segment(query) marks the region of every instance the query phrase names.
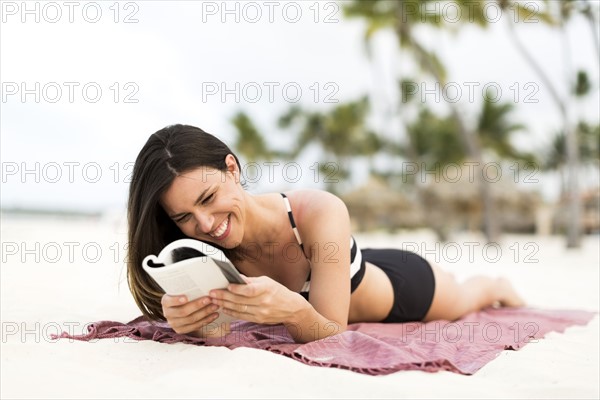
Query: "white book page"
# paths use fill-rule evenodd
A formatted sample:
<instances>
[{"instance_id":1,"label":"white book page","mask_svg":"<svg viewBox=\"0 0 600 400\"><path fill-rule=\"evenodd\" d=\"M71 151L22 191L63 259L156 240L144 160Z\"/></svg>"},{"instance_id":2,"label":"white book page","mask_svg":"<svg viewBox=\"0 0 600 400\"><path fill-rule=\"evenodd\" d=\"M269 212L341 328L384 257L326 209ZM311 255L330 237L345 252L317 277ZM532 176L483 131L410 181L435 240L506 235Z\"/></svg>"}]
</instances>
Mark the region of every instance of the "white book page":
<instances>
[{"instance_id":1,"label":"white book page","mask_svg":"<svg viewBox=\"0 0 600 400\"><path fill-rule=\"evenodd\" d=\"M208 296L211 289L225 289L230 282L244 284L245 282L237 270L221 251L205 243L190 239L181 239L170 244L160 252L158 257L149 254L143 261L143 268L159 285L168 294L173 296L185 295L190 301L203 296ZM189 247L212 256L195 257L173 263L172 253L176 248ZM234 320L235 319L218 311L220 316L211 324L218 324Z\"/></svg>"}]
</instances>

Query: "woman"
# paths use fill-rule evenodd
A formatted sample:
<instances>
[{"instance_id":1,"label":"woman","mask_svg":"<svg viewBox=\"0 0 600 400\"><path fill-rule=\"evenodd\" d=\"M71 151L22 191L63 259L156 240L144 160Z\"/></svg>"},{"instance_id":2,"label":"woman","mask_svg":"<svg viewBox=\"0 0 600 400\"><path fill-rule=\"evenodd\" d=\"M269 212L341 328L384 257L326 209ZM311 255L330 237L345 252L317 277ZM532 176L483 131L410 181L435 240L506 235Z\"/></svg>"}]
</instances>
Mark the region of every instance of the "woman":
<instances>
[{"instance_id":1,"label":"woman","mask_svg":"<svg viewBox=\"0 0 600 400\"><path fill-rule=\"evenodd\" d=\"M263 324L284 324L297 342L307 342L343 332L349 323L424 321L440 319L454 320L466 314L498 303L504 306L523 306L523 302L505 279L475 277L462 284L456 283L452 276L413 253L391 249L359 249L351 234L347 208L340 199L330 193L314 190L298 190L283 194L277 193L253 195L245 191L240 180L240 163L231 150L220 140L196 127L175 124L152 134L136 159L130 190L128 208L129 236L128 281L135 301L146 317L156 320L165 319L176 332L197 335L206 334L206 327L222 312L236 318ZM247 285L231 285L225 290L214 290L208 296L189 301L183 296L167 296L140 266L146 254L156 254L168 243L185 236L210 243L223 250L247 280Z\"/></svg>"}]
</instances>

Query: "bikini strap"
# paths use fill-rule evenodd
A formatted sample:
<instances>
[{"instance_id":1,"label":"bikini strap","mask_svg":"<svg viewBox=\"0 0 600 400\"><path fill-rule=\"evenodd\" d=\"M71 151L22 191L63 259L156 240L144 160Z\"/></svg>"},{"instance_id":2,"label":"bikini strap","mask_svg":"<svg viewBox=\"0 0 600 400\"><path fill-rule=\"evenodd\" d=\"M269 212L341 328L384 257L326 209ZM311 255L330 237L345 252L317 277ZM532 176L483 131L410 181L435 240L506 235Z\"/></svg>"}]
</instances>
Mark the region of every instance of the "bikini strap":
<instances>
[{"instance_id":1,"label":"bikini strap","mask_svg":"<svg viewBox=\"0 0 600 400\"><path fill-rule=\"evenodd\" d=\"M291 226L296 238L298 243L304 253L304 249L302 241L298 230L293 216L291 206L289 200L285 194L284 193L280 193L283 198L286 208Z\"/></svg>"}]
</instances>

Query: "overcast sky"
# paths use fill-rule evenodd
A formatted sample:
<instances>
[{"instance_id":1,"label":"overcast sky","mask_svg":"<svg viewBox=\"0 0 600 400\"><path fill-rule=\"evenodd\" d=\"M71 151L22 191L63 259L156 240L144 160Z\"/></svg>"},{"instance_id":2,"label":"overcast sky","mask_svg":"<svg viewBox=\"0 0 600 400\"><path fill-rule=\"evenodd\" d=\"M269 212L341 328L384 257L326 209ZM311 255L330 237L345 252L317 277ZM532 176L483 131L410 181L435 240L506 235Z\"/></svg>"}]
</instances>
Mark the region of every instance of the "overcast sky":
<instances>
[{"instance_id":1,"label":"overcast sky","mask_svg":"<svg viewBox=\"0 0 600 400\"><path fill-rule=\"evenodd\" d=\"M2 206L92 210L124 207L133 160L151 133L171 123L185 123L198 126L232 144L235 131L229 120L239 109L251 114L272 145L285 146L291 139L276 128L276 117L296 103L312 109L326 109L369 93L378 116L373 117L374 126L393 134L393 129L382 115L394 98L395 70L410 70L401 57L393 56L396 46L393 34L383 33L374 38L374 58L370 63L363 48L364 25L358 21L345 21L337 2L226 2L227 11L221 2L180 1L92 2L28 2L24 11L22 2L3 1L0 34L0 79L2 83L1 116ZM486 31L470 26L454 36L421 29L419 36L442 57L449 70L449 80L463 91L459 104L467 115L481 105L482 87L489 83L502 90L501 100L517 102L516 120L529 126L529 132L516 137L518 145L532 150L548 142L559 127L558 113L547 92L507 38L505 19L514 17L504 15ZM589 27L579 18L568 26L572 68L590 71L594 86L591 98L573 108L574 117L582 115L592 122L598 123L598 63ZM517 31L555 82L564 82L562 38L538 23L520 24ZM315 183L310 178L316 154L300 160L304 177L295 185ZM548 181L542 191L556 193L556 181ZM275 177L293 172L274 168ZM425 99L429 104L436 101L431 93ZM475 97L469 100L469 84Z\"/></svg>"}]
</instances>

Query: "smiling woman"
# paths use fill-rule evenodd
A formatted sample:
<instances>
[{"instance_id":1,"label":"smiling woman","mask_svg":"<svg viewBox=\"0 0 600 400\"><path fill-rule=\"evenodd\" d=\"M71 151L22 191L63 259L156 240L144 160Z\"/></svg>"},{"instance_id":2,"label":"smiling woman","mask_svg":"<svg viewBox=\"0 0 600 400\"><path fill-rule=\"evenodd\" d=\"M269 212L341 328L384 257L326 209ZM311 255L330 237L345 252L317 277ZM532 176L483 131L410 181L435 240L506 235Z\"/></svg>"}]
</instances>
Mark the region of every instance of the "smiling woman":
<instances>
[{"instance_id":1,"label":"smiling woman","mask_svg":"<svg viewBox=\"0 0 600 400\"><path fill-rule=\"evenodd\" d=\"M525 304L506 280L475 276L461 285L456 283L452 276L414 253L396 249L360 249L350 232L350 221L346 205L333 194L316 190L297 190L286 193L250 194L242 187L239 160L225 143L194 126L172 125L152 134L136 159L129 196L128 213L130 251L128 255L128 282L135 301L146 317L156 320L166 320L176 332L197 335L222 312L243 320L266 324L284 324L294 339L300 342L307 342L343 332L350 322L385 322L428 321L436 319L454 320L469 312L493 305L520 306ZM190 301L183 296L168 296L142 269L142 259L149 254L155 254L172 241L187 237L210 243L221 249L245 277L247 285L231 285L225 290L214 290L207 296Z\"/></svg>"}]
</instances>

